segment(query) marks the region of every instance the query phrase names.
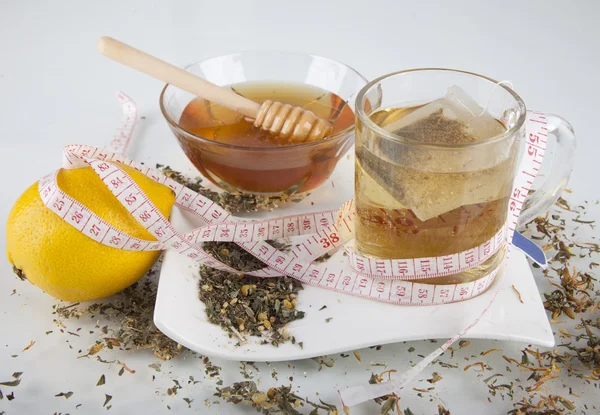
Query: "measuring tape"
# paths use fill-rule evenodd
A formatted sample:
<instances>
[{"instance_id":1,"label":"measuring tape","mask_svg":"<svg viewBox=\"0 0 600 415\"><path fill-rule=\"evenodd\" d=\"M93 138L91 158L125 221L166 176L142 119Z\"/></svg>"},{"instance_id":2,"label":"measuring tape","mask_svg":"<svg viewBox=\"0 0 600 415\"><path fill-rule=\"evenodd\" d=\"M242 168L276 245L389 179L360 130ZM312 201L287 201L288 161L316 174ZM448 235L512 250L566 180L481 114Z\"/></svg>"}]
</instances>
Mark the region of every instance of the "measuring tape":
<instances>
[{"instance_id":1,"label":"measuring tape","mask_svg":"<svg viewBox=\"0 0 600 415\"><path fill-rule=\"evenodd\" d=\"M527 142L510 197L507 223L489 240L479 246L459 253L437 257L394 260L382 260L358 256L348 244L354 237L354 201L347 201L340 209L255 221L233 217L216 203L152 169L123 157L130 143L137 116L136 104L122 92L117 97L123 106L123 115L119 129L111 142L110 151L83 145L70 145L63 149L63 167L67 169L91 167L104 184L127 210L157 240L142 240L122 232L61 190L57 183L57 171L39 180L39 193L44 204L68 223L92 239L107 246L130 251L172 250L199 264L234 273L242 272L221 262L202 249L201 243L209 241L223 241L234 242L263 262L265 268L245 274L261 277L289 276L309 285L384 302L406 305L434 305L466 300L481 294L491 285L498 273L499 267L475 281L459 284L437 285L419 283L414 280L457 274L480 265L506 246L506 255L510 252L520 210L541 164L545 150L547 129L545 116L541 113L527 112ZM178 232L120 165L128 165L154 180L171 188L176 196L175 205L199 218L205 225L184 233ZM339 392L343 403L348 406L389 393L379 393L386 388L396 390L413 377L476 324L493 301L472 324L408 372L398 381L347 389ZM312 263L315 258L341 247L346 249L348 261L342 264ZM288 252L281 252L265 241L298 236L294 247Z\"/></svg>"}]
</instances>

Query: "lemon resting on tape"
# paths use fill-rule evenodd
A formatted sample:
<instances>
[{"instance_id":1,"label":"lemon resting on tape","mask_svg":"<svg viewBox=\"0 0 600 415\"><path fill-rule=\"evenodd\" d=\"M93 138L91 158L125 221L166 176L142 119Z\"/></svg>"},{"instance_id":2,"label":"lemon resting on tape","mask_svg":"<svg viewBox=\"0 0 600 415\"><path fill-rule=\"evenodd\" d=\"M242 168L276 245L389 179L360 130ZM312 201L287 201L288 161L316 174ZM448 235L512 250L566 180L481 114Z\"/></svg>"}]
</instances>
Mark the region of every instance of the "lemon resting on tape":
<instances>
[{"instance_id":1,"label":"lemon resting on tape","mask_svg":"<svg viewBox=\"0 0 600 415\"><path fill-rule=\"evenodd\" d=\"M6 244L8 258L19 276L28 280L52 296L66 301L88 301L110 296L133 284L146 274L159 257L161 251L128 251L104 245L90 238L69 224L44 205L38 191L38 182L24 192L15 203L9 215L6 230ZM134 237L151 241L156 240L119 202L90 167L73 169L60 169L56 180L60 189L116 228ZM169 217L175 198L173 191L166 186L156 182L130 167L120 165L146 194L165 217Z\"/></svg>"}]
</instances>

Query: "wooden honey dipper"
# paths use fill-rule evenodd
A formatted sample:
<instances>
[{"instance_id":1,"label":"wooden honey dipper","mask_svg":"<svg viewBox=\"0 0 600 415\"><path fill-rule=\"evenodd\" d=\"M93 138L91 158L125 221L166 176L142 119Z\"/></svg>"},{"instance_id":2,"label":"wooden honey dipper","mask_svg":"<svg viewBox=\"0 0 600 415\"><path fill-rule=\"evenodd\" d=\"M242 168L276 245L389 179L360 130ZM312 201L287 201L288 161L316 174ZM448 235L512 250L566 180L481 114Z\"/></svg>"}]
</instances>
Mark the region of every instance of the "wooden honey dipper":
<instances>
[{"instance_id":1,"label":"wooden honey dipper","mask_svg":"<svg viewBox=\"0 0 600 415\"><path fill-rule=\"evenodd\" d=\"M97 47L104 56L200 97L238 112L249 118L254 119L255 126L276 136L296 143L313 141L318 140L330 134L332 128L330 123L316 116L313 112L297 107L268 100L260 104L239 95L229 89L220 87L204 79L112 38L103 36L99 41Z\"/></svg>"}]
</instances>

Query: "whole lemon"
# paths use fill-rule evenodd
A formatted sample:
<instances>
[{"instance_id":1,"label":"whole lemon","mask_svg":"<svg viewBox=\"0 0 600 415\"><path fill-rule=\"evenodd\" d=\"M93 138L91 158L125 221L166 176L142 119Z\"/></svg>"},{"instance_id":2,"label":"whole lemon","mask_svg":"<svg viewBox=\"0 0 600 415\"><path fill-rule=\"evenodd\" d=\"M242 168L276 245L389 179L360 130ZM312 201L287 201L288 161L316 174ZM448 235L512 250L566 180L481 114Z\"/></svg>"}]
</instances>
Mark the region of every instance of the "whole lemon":
<instances>
[{"instance_id":1,"label":"whole lemon","mask_svg":"<svg viewBox=\"0 0 600 415\"><path fill-rule=\"evenodd\" d=\"M16 202L9 215L6 230L8 259L20 274L49 294L59 299L71 301L88 301L112 295L135 283L149 270L159 257L160 251L137 252L118 249L101 244L83 234L45 206L40 198L37 182L24 192ZM144 240L156 240L119 202L90 167L68 170L60 169L57 179L58 185L64 192L87 207L100 217L121 231ZM154 181L130 167L121 166L150 198L162 214L168 217L176 198L171 189Z\"/></svg>"}]
</instances>

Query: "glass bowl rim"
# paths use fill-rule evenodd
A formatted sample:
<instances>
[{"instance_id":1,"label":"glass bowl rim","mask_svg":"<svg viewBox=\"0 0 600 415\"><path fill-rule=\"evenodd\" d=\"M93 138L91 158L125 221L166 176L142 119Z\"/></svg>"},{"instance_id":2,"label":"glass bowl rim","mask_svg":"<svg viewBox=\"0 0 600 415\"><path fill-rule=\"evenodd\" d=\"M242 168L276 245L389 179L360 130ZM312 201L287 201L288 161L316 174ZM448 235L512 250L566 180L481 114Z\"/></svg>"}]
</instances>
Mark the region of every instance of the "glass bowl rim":
<instances>
[{"instance_id":1,"label":"glass bowl rim","mask_svg":"<svg viewBox=\"0 0 600 415\"><path fill-rule=\"evenodd\" d=\"M218 142L197 135L186 130L173 120L167 112L165 107L164 98L166 92L169 87L177 88L169 84L165 84L159 97L159 105L162 114L171 128L186 135L186 136L206 144L239 150L250 151L279 151L296 149L301 148L314 147L335 141L348 135L355 127L356 122L345 129L323 139L310 142L289 145L277 147L251 147ZM280 54L286 56L292 56L309 57L330 62L335 64L344 66L361 79L365 84L351 95L355 100L358 95L369 83L368 79L352 67L342 62L329 58L314 54L281 51L277 50L253 50L251 51L243 51L210 57L187 65L183 68L186 70L196 65L212 60L227 57L264 53L271 54ZM356 116L356 109L354 115Z\"/></svg>"},{"instance_id":2,"label":"glass bowl rim","mask_svg":"<svg viewBox=\"0 0 600 415\"><path fill-rule=\"evenodd\" d=\"M355 110L355 114L359 121L369 129L386 139L417 147L421 147L435 149L446 149L450 150L455 149L478 147L498 142L515 135L521 128L525 121L527 110L524 102L520 96L511 88L504 84L492 78L473 72L458 69L430 67L418 68L397 71L383 75L371 81L360 90L356 97ZM404 137L386 130L375 123L370 118L365 112L362 101L366 94L383 81L389 78L414 72L428 72L426 71L452 72L471 76L496 84L507 91L515 100L522 109L520 116L514 126L502 133L473 143L453 144L435 144L425 143Z\"/></svg>"}]
</instances>

